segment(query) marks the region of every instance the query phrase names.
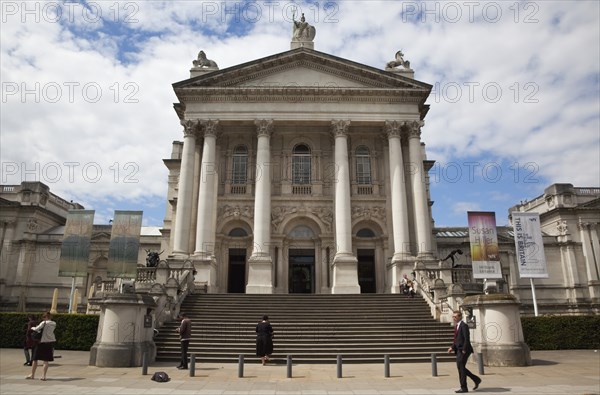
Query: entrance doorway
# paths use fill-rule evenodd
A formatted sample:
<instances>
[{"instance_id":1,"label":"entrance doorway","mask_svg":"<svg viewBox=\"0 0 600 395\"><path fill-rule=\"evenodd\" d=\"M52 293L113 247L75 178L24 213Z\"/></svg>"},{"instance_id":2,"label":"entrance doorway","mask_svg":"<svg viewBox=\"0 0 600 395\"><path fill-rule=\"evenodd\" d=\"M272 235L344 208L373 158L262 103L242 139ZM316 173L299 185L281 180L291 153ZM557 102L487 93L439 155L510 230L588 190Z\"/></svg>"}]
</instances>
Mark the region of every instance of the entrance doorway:
<instances>
[{"instance_id":1,"label":"entrance doorway","mask_svg":"<svg viewBox=\"0 0 600 395\"><path fill-rule=\"evenodd\" d=\"M289 249L289 293L315 293L315 254L314 249Z\"/></svg>"},{"instance_id":2,"label":"entrance doorway","mask_svg":"<svg viewBox=\"0 0 600 395\"><path fill-rule=\"evenodd\" d=\"M358 276L358 280L360 287L362 293L376 293L375 268L375 250L371 249L358 249L357 252L358 268L357 266Z\"/></svg>"},{"instance_id":3,"label":"entrance doorway","mask_svg":"<svg viewBox=\"0 0 600 395\"><path fill-rule=\"evenodd\" d=\"M246 249L229 249L229 257L228 280L228 293L245 293L246 277Z\"/></svg>"}]
</instances>

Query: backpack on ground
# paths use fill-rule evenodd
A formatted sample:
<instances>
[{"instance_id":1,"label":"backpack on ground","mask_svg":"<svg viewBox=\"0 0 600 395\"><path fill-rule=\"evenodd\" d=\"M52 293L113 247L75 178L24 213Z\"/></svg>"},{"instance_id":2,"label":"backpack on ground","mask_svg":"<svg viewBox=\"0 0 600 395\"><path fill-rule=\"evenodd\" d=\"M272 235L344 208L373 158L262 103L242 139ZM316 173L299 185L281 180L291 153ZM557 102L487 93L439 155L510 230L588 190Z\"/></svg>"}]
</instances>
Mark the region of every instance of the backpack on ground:
<instances>
[{"instance_id":1,"label":"backpack on ground","mask_svg":"<svg viewBox=\"0 0 600 395\"><path fill-rule=\"evenodd\" d=\"M166 382L170 381L170 379L167 373L165 372L155 372L151 378L151 380L158 382Z\"/></svg>"}]
</instances>

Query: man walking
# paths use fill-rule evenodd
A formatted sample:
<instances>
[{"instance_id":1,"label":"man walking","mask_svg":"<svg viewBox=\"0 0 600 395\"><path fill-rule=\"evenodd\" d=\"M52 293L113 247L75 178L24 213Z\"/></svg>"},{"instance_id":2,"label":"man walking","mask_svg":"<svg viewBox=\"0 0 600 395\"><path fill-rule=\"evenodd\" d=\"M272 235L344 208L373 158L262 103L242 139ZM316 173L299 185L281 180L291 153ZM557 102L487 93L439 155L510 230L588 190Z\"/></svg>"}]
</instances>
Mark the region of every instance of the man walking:
<instances>
[{"instance_id":1,"label":"man walking","mask_svg":"<svg viewBox=\"0 0 600 395\"><path fill-rule=\"evenodd\" d=\"M473 390L477 389L482 380L482 379L475 375L465 367L469 357L474 351L470 342L470 335L468 325L462 321L462 313L459 311L454 311L452 316L455 326L453 345L448 349L448 353L452 352L456 352L456 361L459 374L460 389L455 391L457 393L464 393L468 392L467 381L467 376L473 380L475 384Z\"/></svg>"},{"instance_id":2,"label":"man walking","mask_svg":"<svg viewBox=\"0 0 600 395\"><path fill-rule=\"evenodd\" d=\"M188 370L188 350L189 344L191 337L191 321L185 313L180 313L181 325L175 330L179 333L181 344L181 360L179 366L176 367L181 370Z\"/></svg>"}]
</instances>

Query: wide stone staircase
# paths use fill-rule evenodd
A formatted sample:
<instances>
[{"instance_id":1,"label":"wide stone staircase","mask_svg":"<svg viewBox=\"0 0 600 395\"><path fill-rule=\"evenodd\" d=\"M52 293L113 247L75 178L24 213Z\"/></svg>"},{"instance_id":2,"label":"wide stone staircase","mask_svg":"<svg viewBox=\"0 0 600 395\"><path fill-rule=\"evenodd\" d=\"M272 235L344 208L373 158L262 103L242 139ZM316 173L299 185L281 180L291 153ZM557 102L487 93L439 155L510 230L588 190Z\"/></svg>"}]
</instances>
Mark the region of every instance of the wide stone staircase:
<instances>
[{"instance_id":1,"label":"wide stone staircase","mask_svg":"<svg viewBox=\"0 0 600 395\"><path fill-rule=\"evenodd\" d=\"M295 363L335 363L338 355L342 355L343 363L381 363L387 353L391 362L429 362L433 353L438 354L438 361L452 361L453 357L445 352L454 339L451 325L437 322L431 317L428 305L418 296L413 299L395 294L334 295L328 294L275 294L271 295L241 294L199 294L187 296L181 307L181 312L186 312L192 321L192 338L188 352L196 354L196 362L237 362L240 354L247 359L257 359L255 355L255 327L264 314L268 315L275 332L273 362L285 363L286 356L290 355ZM164 324L155 340L157 347L157 360L178 362L180 355L180 347L178 335L175 331L179 323L175 321Z\"/></svg>"}]
</instances>

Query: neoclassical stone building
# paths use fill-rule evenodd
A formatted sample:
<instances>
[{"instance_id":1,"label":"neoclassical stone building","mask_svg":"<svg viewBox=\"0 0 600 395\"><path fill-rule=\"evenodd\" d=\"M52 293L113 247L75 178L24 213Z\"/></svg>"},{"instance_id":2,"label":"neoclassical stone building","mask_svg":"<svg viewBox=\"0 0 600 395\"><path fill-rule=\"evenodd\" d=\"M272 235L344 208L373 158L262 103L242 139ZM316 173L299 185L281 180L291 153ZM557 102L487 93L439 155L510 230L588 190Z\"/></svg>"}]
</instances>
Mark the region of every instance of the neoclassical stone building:
<instances>
[{"instance_id":1,"label":"neoclassical stone building","mask_svg":"<svg viewBox=\"0 0 600 395\"><path fill-rule=\"evenodd\" d=\"M432 226L427 171L433 163L427 161L421 136L428 107L425 103L432 86L416 80L406 63L389 64L387 69L378 69L314 50L310 42L293 41L289 51L224 69L194 66L190 79L172 85L179 100L174 107L183 127L183 142L174 142L172 157L164 161L170 172L167 213L164 225L162 249L168 251L171 261L190 260L194 262L200 280L207 284L209 292L285 293L324 293L397 292L400 270L414 265L415 260L432 261L436 255Z\"/></svg>"}]
</instances>

